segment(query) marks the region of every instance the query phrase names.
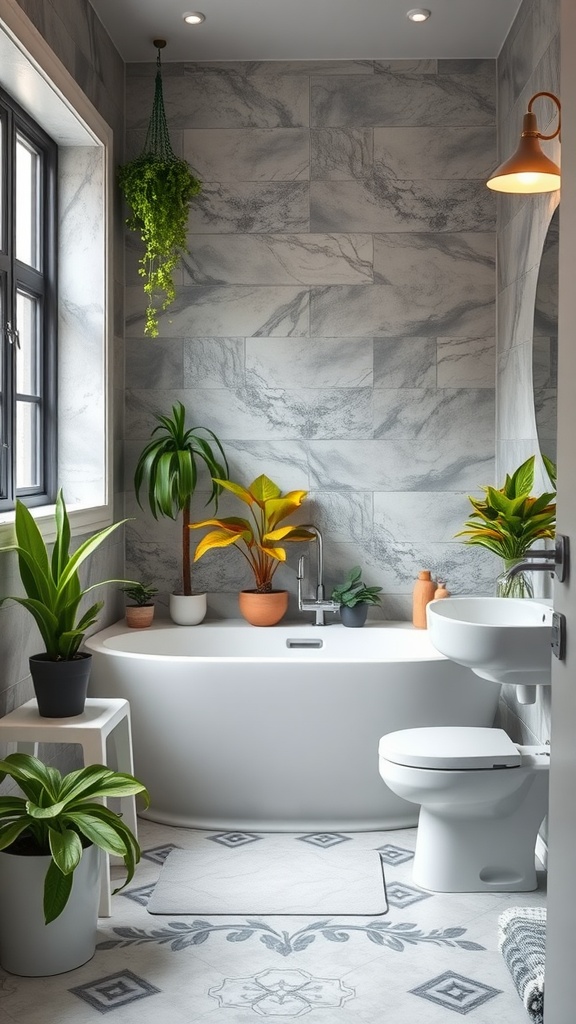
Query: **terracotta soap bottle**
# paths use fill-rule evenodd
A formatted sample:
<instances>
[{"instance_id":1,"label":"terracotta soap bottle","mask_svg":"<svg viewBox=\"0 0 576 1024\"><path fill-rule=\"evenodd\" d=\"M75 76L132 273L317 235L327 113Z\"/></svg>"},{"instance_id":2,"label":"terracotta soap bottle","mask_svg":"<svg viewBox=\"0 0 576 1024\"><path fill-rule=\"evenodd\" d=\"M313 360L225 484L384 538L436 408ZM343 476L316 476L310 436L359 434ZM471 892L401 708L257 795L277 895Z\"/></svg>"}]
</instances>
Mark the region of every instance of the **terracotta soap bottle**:
<instances>
[{"instance_id":1,"label":"terracotta soap bottle","mask_svg":"<svg viewBox=\"0 0 576 1024\"><path fill-rule=\"evenodd\" d=\"M422 570L419 573L413 589L413 624L416 628L423 629L427 628L426 615L426 606L434 597L436 589L436 584L431 578L431 574L429 570Z\"/></svg>"},{"instance_id":2,"label":"terracotta soap bottle","mask_svg":"<svg viewBox=\"0 0 576 1024\"><path fill-rule=\"evenodd\" d=\"M438 580L437 587L433 595L435 600L450 597L450 592L446 588L445 582Z\"/></svg>"}]
</instances>

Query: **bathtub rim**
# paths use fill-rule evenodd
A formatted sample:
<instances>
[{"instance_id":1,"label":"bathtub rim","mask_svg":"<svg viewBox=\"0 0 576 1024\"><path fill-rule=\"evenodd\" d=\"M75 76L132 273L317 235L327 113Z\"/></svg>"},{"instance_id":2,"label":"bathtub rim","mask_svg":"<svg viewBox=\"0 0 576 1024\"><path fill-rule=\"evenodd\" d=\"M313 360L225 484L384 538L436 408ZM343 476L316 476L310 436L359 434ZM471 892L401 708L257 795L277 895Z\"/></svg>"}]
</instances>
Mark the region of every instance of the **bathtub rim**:
<instances>
[{"instance_id":1,"label":"bathtub rim","mask_svg":"<svg viewBox=\"0 0 576 1024\"><path fill-rule=\"evenodd\" d=\"M283 664L287 662L298 664L320 661L324 664L422 664L429 662L450 662L448 658L434 648L425 630L415 629L411 623L405 621L385 620L371 620L362 628L371 632L392 630L411 633L428 638L427 651L415 656L398 656L395 651L389 658L376 655L358 658L358 648L353 648L349 654L327 655L323 651L319 659L315 649L299 649L297 658L283 655L257 654L244 655L208 654L161 654L149 653L139 650L122 650L106 642L120 636L131 636L137 641L142 635L156 632L239 628L244 632L255 631L260 632L262 628L256 627L241 618L217 619L206 619L198 626L185 626L175 625L170 618L156 615L152 624L144 630L135 630L127 626L124 617L85 638L84 646L90 653L130 659L143 659L147 661L194 662L254 663ZM292 631L296 634L316 635L318 629L320 638L325 629L337 630L348 635L351 631L341 623L335 622L326 627L316 627L308 621L283 621L277 625L265 628L268 636L276 631ZM354 640L360 631L356 630Z\"/></svg>"}]
</instances>

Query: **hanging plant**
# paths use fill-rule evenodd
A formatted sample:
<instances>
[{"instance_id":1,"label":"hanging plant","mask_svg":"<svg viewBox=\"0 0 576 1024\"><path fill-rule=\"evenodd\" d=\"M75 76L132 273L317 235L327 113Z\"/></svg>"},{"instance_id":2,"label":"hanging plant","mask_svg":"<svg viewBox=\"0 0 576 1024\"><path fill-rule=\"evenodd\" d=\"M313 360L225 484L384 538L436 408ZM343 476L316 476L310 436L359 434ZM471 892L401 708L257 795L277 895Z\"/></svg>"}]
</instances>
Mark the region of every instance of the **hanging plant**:
<instances>
[{"instance_id":1,"label":"hanging plant","mask_svg":"<svg viewBox=\"0 0 576 1024\"><path fill-rule=\"evenodd\" d=\"M126 222L128 227L139 232L144 246L144 252L139 262L139 273L145 280L144 291L148 298L144 333L152 338L158 336L158 315L173 302L175 297L174 271L186 251L186 233L190 200L201 190L201 183L195 176L189 164L174 154L170 141L164 108L159 47L153 107L143 151L137 158L119 169L119 185L133 212Z\"/></svg>"}]
</instances>

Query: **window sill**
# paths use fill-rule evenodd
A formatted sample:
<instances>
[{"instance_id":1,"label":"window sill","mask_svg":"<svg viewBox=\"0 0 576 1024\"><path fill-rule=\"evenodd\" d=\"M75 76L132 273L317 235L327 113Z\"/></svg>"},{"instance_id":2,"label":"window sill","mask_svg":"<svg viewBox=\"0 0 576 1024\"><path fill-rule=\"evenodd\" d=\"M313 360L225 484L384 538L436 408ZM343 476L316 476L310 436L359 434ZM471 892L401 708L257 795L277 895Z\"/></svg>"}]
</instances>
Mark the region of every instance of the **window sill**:
<instances>
[{"instance_id":1,"label":"window sill","mask_svg":"<svg viewBox=\"0 0 576 1024\"><path fill-rule=\"evenodd\" d=\"M90 508L67 508L71 528L72 536L78 536L88 533L96 532L113 523L112 512L110 506L104 505ZM53 542L56 538L56 531L54 517L55 505L33 507L29 510L35 520L46 543ZM0 546L5 547L16 543L14 524L15 512L11 512L0 514Z\"/></svg>"}]
</instances>

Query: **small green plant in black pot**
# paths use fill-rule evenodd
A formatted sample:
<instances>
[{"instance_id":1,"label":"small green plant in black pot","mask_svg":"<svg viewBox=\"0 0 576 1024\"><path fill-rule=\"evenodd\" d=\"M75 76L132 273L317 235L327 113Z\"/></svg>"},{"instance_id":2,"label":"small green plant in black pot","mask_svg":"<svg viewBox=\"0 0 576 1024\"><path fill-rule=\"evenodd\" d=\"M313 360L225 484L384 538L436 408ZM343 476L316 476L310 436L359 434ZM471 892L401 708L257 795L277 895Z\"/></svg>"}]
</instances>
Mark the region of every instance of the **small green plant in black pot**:
<instances>
[{"instance_id":1,"label":"small green plant in black pot","mask_svg":"<svg viewBox=\"0 0 576 1024\"><path fill-rule=\"evenodd\" d=\"M362 570L360 566L355 566L347 574L343 582L334 588L331 595L332 599L340 604L340 617L344 625L355 627L363 626L366 620L369 605L379 605L381 601L380 595L382 588L378 586L366 586L362 580Z\"/></svg>"}]
</instances>

